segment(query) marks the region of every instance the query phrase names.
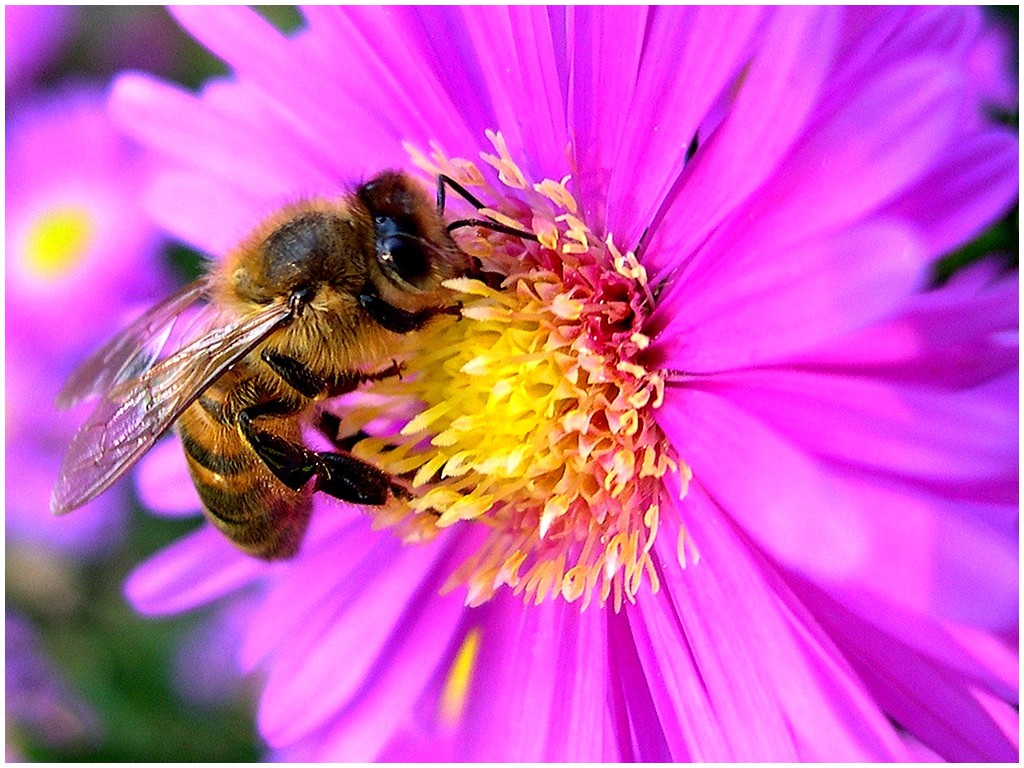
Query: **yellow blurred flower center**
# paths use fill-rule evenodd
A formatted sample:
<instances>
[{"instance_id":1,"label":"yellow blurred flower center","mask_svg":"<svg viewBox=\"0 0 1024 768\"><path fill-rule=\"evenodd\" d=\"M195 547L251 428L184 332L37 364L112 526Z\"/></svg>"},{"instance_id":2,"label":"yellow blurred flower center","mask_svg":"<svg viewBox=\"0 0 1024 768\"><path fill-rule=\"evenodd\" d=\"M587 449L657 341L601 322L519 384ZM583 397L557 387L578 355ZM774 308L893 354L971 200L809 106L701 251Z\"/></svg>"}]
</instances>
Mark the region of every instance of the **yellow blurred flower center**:
<instances>
[{"instance_id":1,"label":"yellow blurred flower center","mask_svg":"<svg viewBox=\"0 0 1024 768\"><path fill-rule=\"evenodd\" d=\"M646 370L641 359L649 341L640 328L653 303L645 273L631 253L621 253L610 239L600 243L574 214L577 208L563 181L528 185L505 151L500 135L491 135L499 155L482 157L497 169L502 183L516 191L486 189L482 195L503 195L508 210L486 212L506 223L535 232L540 242L480 229L464 229L460 245L489 269L507 277L499 291L471 279L450 280L449 287L461 294L462 316L433 322L411 344L401 380L391 379L373 387L374 400L355 404L344 416L347 423L368 424L386 411L412 414L395 430L357 442L354 452L409 482L415 495L411 501L385 509L378 517L382 523L400 525L408 538L428 538L442 528L471 520L486 527L482 545L456 572L452 584L467 583L470 604L482 603L504 584L536 602L558 595L568 600L632 600L646 578L654 590L658 582L649 554L657 532L663 474L680 466L652 417L662 400L664 382L659 372ZM430 158L415 156L426 171L449 174L468 187L484 187L481 171L467 161L448 161L437 151Z\"/></svg>"},{"instance_id":2,"label":"yellow blurred flower center","mask_svg":"<svg viewBox=\"0 0 1024 768\"><path fill-rule=\"evenodd\" d=\"M82 260L94 237L94 224L88 211L82 207L66 206L49 211L38 219L29 231L25 249L25 263L32 272L42 277L51 278L64 274Z\"/></svg>"}]
</instances>

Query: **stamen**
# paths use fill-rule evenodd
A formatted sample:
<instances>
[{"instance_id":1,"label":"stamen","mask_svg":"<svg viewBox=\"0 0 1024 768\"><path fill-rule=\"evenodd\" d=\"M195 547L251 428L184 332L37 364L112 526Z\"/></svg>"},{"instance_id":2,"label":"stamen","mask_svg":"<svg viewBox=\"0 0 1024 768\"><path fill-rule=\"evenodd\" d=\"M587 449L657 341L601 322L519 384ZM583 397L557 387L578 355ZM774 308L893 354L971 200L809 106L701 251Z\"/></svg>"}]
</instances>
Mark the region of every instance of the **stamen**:
<instances>
[{"instance_id":1,"label":"stamen","mask_svg":"<svg viewBox=\"0 0 1024 768\"><path fill-rule=\"evenodd\" d=\"M632 252L621 252L610 237L599 241L580 218L565 179L528 184L499 134L489 134L497 154L482 156L507 187L489 188L474 163L448 159L434 146L430 155L413 153L414 161L431 174L445 173L468 187L482 188L480 199L499 201L483 213L508 226L536 233L539 243L500 232L469 228L457 232L461 248L483 260L486 269L508 276L500 291L467 277L446 282L462 305L462 318L439 318L410 340L401 380L390 379L373 384L374 401L363 396L349 407L343 421L353 425L382 422L382 402L395 413L411 413L400 427L357 442L352 452L405 479L414 497L379 512L376 522L396 526L407 539L423 540L452 525L479 524L487 528L481 546L454 574L447 587L467 584L469 604L482 603L504 584L535 603L558 596L586 607L595 596L619 609L624 600L632 602L645 581L656 591L658 583L650 553L658 531L665 473L678 472L684 493L689 476L655 423L654 413L663 400L665 381L661 373L647 368L643 353L651 342L643 326L654 305L646 273Z\"/></svg>"}]
</instances>

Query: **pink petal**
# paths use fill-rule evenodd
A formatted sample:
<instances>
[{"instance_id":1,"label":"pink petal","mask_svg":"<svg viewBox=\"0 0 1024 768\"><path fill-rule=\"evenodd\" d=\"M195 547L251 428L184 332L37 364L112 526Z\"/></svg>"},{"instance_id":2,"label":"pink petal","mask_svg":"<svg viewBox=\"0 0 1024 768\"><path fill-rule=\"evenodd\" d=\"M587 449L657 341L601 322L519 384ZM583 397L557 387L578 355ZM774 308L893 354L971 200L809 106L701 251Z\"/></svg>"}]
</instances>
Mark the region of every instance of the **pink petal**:
<instances>
[{"instance_id":1,"label":"pink petal","mask_svg":"<svg viewBox=\"0 0 1024 768\"><path fill-rule=\"evenodd\" d=\"M906 608L958 622L999 629L1016 620L1017 544L980 521L971 504L950 500L874 478L832 471L826 463L817 462L758 420L747 415L723 397L694 389L668 394L658 420L708 493L779 561L836 590L865 593Z\"/></svg>"},{"instance_id":2,"label":"pink petal","mask_svg":"<svg viewBox=\"0 0 1024 768\"><path fill-rule=\"evenodd\" d=\"M957 141L933 170L918 184L888 206L885 213L913 222L918 227L929 254L938 257L967 242L1009 209L1018 194L1019 180L1018 156L1019 149L1016 135L1004 128L993 128Z\"/></svg>"},{"instance_id":3,"label":"pink petal","mask_svg":"<svg viewBox=\"0 0 1024 768\"><path fill-rule=\"evenodd\" d=\"M730 390L731 401L778 429L783 436L817 456L865 467L881 473L918 477L962 488L964 482L1017 473L1017 411L1016 372L988 385L955 393L912 387L879 379L785 369L725 373L715 379Z\"/></svg>"},{"instance_id":4,"label":"pink petal","mask_svg":"<svg viewBox=\"0 0 1024 768\"><path fill-rule=\"evenodd\" d=\"M195 532L179 540L145 562L131 573L124 587L127 598L137 610L144 614L159 615L176 613L206 604L248 585L267 573L271 566L264 562L245 555L233 548L223 536L211 526L205 525Z\"/></svg>"},{"instance_id":5,"label":"pink petal","mask_svg":"<svg viewBox=\"0 0 1024 768\"><path fill-rule=\"evenodd\" d=\"M665 367L697 374L757 365L779 360L891 313L925 279L916 242L898 225L867 224L805 243L778 253L748 244L705 264L702 270L667 289L650 324L656 328L667 319L669 324L659 330L654 347Z\"/></svg>"},{"instance_id":6,"label":"pink petal","mask_svg":"<svg viewBox=\"0 0 1024 768\"><path fill-rule=\"evenodd\" d=\"M547 762L595 762L605 760L613 745L607 705L608 669L605 660L607 652L607 617L593 609L580 613L573 605L566 605L562 614L562 639L558 644L558 670L548 738L543 759Z\"/></svg>"},{"instance_id":7,"label":"pink petal","mask_svg":"<svg viewBox=\"0 0 1024 768\"><path fill-rule=\"evenodd\" d=\"M942 58L952 61L963 55L979 29L981 18L978 8L962 7L884 7L874 8L861 6L849 9L844 19L842 56L837 57L837 65L833 76L838 88L847 87L851 81L877 74L881 70L900 65L908 58L936 53Z\"/></svg>"},{"instance_id":8,"label":"pink petal","mask_svg":"<svg viewBox=\"0 0 1024 768\"><path fill-rule=\"evenodd\" d=\"M730 233L733 245L741 248L758 247L770 251L820 232L851 224L903 192L926 173L950 140L962 94L962 84L952 66L938 60L917 59L869 80L809 130L771 179L739 214L737 228L744 227L743 234Z\"/></svg>"},{"instance_id":9,"label":"pink petal","mask_svg":"<svg viewBox=\"0 0 1024 768\"><path fill-rule=\"evenodd\" d=\"M833 340L801 358L800 366L866 376L883 376L887 379L949 389L974 386L1018 367L1018 283L1016 275L994 276L994 264L983 262L959 272L945 287L917 295L892 319Z\"/></svg>"},{"instance_id":10,"label":"pink petal","mask_svg":"<svg viewBox=\"0 0 1024 768\"><path fill-rule=\"evenodd\" d=\"M311 545L308 541L299 559L274 582L257 611L257 616L243 642L240 654L242 670L251 671L277 650L287 651L301 633L310 629L310 617L345 610L345 604L337 596L361 585L367 572L397 557L401 544L395 537L372 530L366 519L351 518ZM317 509L313 517L314 523L334 510ZM340 553L353 553L341 558ZM317 624L330 623L322 619Z\"/></svg>"},{"instance_id":11,"label":"pink petal","mask_svg":"<svg viewBox=\"0 0 1024 768\"><path fill-rule=\"evenodd\" d=\"M806 602L816 604L816 614L848 658L872 694L893 718L927 746L947 760L962 761L1017 761L1017 717L1008 704L995 700L988 694L966 684L960 673L938 664L819 593L809 584L798 579L791 579L791 584Z\"/></svg>"},{"instance_id":12,"label":"pink petal","mask_svg":"<svg viewBox=\"0 0 1024 768\"><path fill-rule=\"evenodd\" d=\"M642 54L648 11L639 7L605 7L598 10L573 5L568 17L568 41L570 60L568 107L569 132L572 140L572 164L578 199L583 209L583 218L595 232L605 233L609 182L633 97Z\"/></svg>"},{"instance_id":13,"label":"pink petal","mask_svg":"<svg viewBox=\"0 0 1024 768\"><path fill-rule=\"evenodd\" d=\"M981 630L939 621L930 615L916 613L869 595L835 591L822 600L822 607L817 604L819 593L808 585L797 589L808 598L808 605L813 611L828 610L836 602L929 661L954 672L965 683L975 684L1009 701L1016 700L1019 688L1017 656L998 639Z\"/></svg>"},{"instance_id":14,"label":"pink petal","mask_svg":"<svg viewBox=\"0 0 1024 768\"><path fill-rule=\"evenodd\" d=\"M342 126L326 134L337 146L348 146L350 137L358 144L356 151L374 159L375 170L405 161L396 154L405 140L426 151L429 140L437 141L452 156L475 157L483 136L468 126L460 112L460 103L476 95L467 89L448 91L453 79L440 76L437 67L451 67L450 61L425 55L436 42L425 39L426 34L415 13L372 6L344 8L312 6L303 9L309 23L309 39L303 43L312 60L297 70L301 79L312 68L323 76L314 80L334 102L328 112L352 120L352 127ZM455 13L452 9L430 8L429 13L439 14L442 21ZM382 152L373 146L374 142L396 159L383 163ZM286 105L291 101L287 91L273 89ZM452 46L464 45L457 37L449 41ZM296 114L306 116L308 110L296 108ZM286 77L283 88L295 88Z\"/></svg>"},{"instance_id":15,"label":"pink petal","mask_svg":"<svg viewBox=\"0 0 1024 768\"><path fill-rule=\"evenodd\" d=\"M381 107L376 110L363 109L339 81L347 77L360 77L358 55L350 51L338 50L337 43L352 37L337 37L331 54L334 62L347 61L347 67L330 66L323 59L326 52L316 46L322 26L314 25L317 33L303 32L288 39L252 10L242 7L190 7L173 8L176 19L199 41L228 64L238 77L242 88L259 90L274 106L263 116L287 123L287 133L299 137L313 164L338 179L392 165L403 156L398 135L381 130L392 114ZM318 71L322 77L308 78L308 71ZM325 100L331 101L331 108L324 109Z\"/></svg>"},{"instance_id":16,"label":"pink petal","mask_svg":"<svg viewBox=\"0 0 1024 768\"><path fill-rule=\"evenodd\" d=\"M283 127L268 108L261 109L261 99L249 88L237 84L230 88L215 84L207 88L205 97L200 98L169 84L140 75L128 74L115 79L110 99L111 109L116 120L134 137L188 165L202 167L205 174L228 183L246 194L280 201L283 195L297 196L315 191L338 190L339 181L305 153L306 146L302 142L282 140ZM238 174L239 167L245 168L245 173ZM188 114L188 120L180 119L183 114Z\"/></svg>"},{"instance_id":17,"label":"pink petal","mask_svg":"<svg viewBox=\"0 0 1024 768\"><path fill-rule=\"evenodd\" d=\"M804 128L832 57L832 45L838 21L836 9L785 8L774 13L763 32L762 44L723 123L694 159L693 169L662 215L661 221L655 223L645 264L655 282L664 271L679 264L679 259L692 251L732 211L769 177Z\"/></svg>"},{"instance_id":18,"label":"pink petal","mask_svg":"<svg viewBox=\"0 0 1024 768\"><path fill-rule=\"evenodd\" d=\"M650 677L650 672L641 661L639 650L643 644L650 641L650 636L637 631L637 626L646 629L654 624L633 625L624 613L608 615L609 673L611 693L612 723L619 751L617 755L606 756L605 760L620 760L626 762L657 762L682 761L690 759L692 747L671 717L663 717L658 705L659 679ZM698 691L699 676L695 674L686 682ZM697 697L691 700L694 707L703 710L707 704ZM686 656L676 653L672 657L686 665ZM711 740L715 735L706 730L701 734ZM703 711L693 718L699 721ZM708 752L715 748L708 745Z\"/></svg>"},{"instance_id":19,"label":"pink petal","mask_svg":"<svg viewBox=\"0 0 1024 768\"><path fill-rule=\"evenodd\" d=\"M599 759L606 749L601 733L605 719L603 632L602 614L592 610L581 615L578 608L564 603L545 602L538 606L524 605L521 598L504 591L479 609L480 653L456 741L458 759L477 761L500 760L518 761Z\"/></svg>"},{"instance_id":20,"label":"pink petal","mask_svg":"<svg viewBox=\"0 0 1024 768\"><path fill-rule=\"evenodd\" d=\"M889 725L825 635L786 590L731 531L728 521L693 484L680 510L688 539L700 554L681 569L676 553L680 527L674 515L666 517L655 545L663 589L655 598L644 593L638 603L644 621L635 623L636 631L660 629L660 636L638 644L651 680L669 734L674 720L690 721L689 742L696 758L723 760L837 760L892 759L902 751ZM699 680L704 689L693 693L683 692L690 678ZM703 714L699 700L707 700Z\"/></svg>"},{"instance_id":21,"label":"pink petal","mask_svg":"<svg viewBox=\"0 0 1024 768\"><path fill-rule=\"evenodd\" d=\"M205 253L218 257L225 255L251 233L258 223L288 200L271 200L246 194L227 182L214 179L204 172L194 171L168 171L159 175L145 194L145 206L151 216L164 230Z\"/></svg>"},{"instance_id":22,"label":"pink petal","mask_svg":"<svg viewBox=\"0 0 1024 768\"><path fill-rule=\"evenodd\" d=\"M481 80L485 83L500 83L501 87L482 89L489 97L494 122L488 128L500 127L513 157L527 159L520 166L534 178L561 179L568 170L565 149L568 144L566 105L567 67L563 52L556 47L556 32L550 17L557 9L540 6L467 6L462 8L467 33L473 44L474 63L481 68ZM465 99L471 104L478 99Z\"/></svg>"},{"instance_id":23,"label":"pink petal","mask_svg":"<svg viewBox=\"0 0 1024 768\"><path fill-rule=\"evenodd\" d=\"M355 697L321 733L305 739L284 755L288 760L344 762L378 760L398 726L414 716L413 710L431 676L446 673L465 632L460 626L466 612L462 599L456 595L438 596L437 591L439 582L425 581L413 597L414 603L374 664L371 678ZM430 732L430 744L443 740L444 734ZM439 759L435 746L431 760ZM367 617L370 622L377 618Z\"/></svg>"},{"instance_id":24,"label":"pink petal","mask_svg":"<svg viewBox=\"0 0 1024 768\"><path fill-rule=\"evenodd\" d=\"M634 246L682 171L685 155L698 126L729 81L737 75L750 51L750 37L763 18L761 8L696 7L681 8L657 7L645 33L644 52L632 103L609 106L613 112L623 112L628 118L612 165L608 193L608 228L622 247Z\"/></svg>"},{"instance_id":25,"label":"pink petal","mask_svg":"<svg viewBox=\"0 0 1024 768\"><path fill-rule=\"evenodd\" d=\"M393 539L396 549L391 556L366 558L336 592L330 610L317 610L314 619L296 628L269 673L258 713L260 731L270 744L281 746L297 739L326 722L368 683L380 659L394 641L396 629L403 626L406 619L422 609L421 588L426 583L434 589L445 577L436 570L445 562L447 549L435 542L430 546L403 546Z\"/></svg>"}]
</instances>

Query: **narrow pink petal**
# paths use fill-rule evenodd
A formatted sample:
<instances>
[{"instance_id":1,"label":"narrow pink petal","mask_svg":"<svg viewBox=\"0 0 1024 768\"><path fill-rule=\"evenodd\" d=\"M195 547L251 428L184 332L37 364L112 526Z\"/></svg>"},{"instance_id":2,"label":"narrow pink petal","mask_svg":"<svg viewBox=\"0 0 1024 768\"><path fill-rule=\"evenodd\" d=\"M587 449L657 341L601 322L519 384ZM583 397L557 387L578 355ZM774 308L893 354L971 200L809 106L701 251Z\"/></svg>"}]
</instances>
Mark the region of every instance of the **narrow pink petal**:
<instances>
[{"instance_id":1,"label":"narrow pink petal","mask_svg":"<svg viewBox=\"0 0 1024 768\"><path fill-rule=\"evenodd\" d=\"M287 650L303 632L309 632L312 617L326 616L315 620L317 625L328 626L335 612L345 611L345 603L337 598L360 586L365 579L365 574L396 557L402 544L394 537L372 531L366 519L352 519L340 525L330 534L323 536L312 547L308 541L299 559L277 579L269 589L266 598L257 610L257 616L241 647L240 658L242 670L251 671L278 649ZM334 510L316 509L313 522ZM339 552L352 552L352 556L339 558Z\"/></svg>"},{"instance_id":2,"label":"narrow pink petal","mask_svg":"<svg viewBox=\"0 0 1024 768\"><path fill-rule=\"evenodd\" d=\"M688 732L681 732L672 717L663 715L658 697L661 671L654 677L642 662L641 652L651 641L647 624L631 622L625 613L607 613L608 633L611 723L618 752L605 755L605 760L627 762L674 762L691 760L693 752L703 751L687 738ZM691 719L699 721L709 706L700 695L702 683L695 673L686 681L691 689L699 692L691 699L687 699L687 707L694 707L699 711ZM676 653L671 656L685 667L687 663L686 654ZM701 735L713 740L715 734L703 729ZM709 745L704 751L714 752L714 747Z\"/></svg>"},{"instance_id":3,"label":"narrow pink petal","mask_svg":"<svg viewBox=\"0 0 1024 768\"><path fill-rule=\"evenodd\" d=\"M1009 705L969 686L960 674L938 664L828 598L804 581L792 577L793 588L809 604L816 603L816 614L887 713L928 747L948 761L1016 761L1018 748L1016 728L1008 732L1005 727L1017 719Z\"/></svg>"},{"instance_id":4,"label":"narrow pink petal","mask_svg":"<svg viewBox=\"0 0 1024 768\"><path fill-rule=\"evenodd\" d=\"M285 199L271 200L264 197L254 197L239 190L228 182L215 179L200 171L168 171L160 174L146 192L144 204L154 221L170 234L184 242L214 257L224 256L247 236L263 218L292 200Z\"/></svg>"},{"instance_id":5,"label":"narrow pink petal","mask_svg":"<svg viewBox=\"0 0 1024 768\"><path fill-rule=\"evenodd\" d=\"M929 255L937 257L967 242L1009 209L1019 192L1018 142L1015 134L1004 128L994 128L968 137L956 142L941 159L937 167L918 184L888 206L885 214L912 221L919 229Z\"/></svg>"},{"instance_id":6,"label":"narrow pink petal","mask_svg":"<svg viewBox=\"0 0 1024 768\"><path fill-rule=\"evenodd\" d=\"M1008 701L1016 700L1019 688L1017 655L993 636L981 630L940 621L929 615L910 611L894 603L881 600L874 596L839 590L829 592L826 584L817 586L828 594L825 609L834 601L936 665L949 669L962 679L990 691ZM803 592L813 598L819 593L807 587ZM819 606L811 600L810 606L817 612Z\"/></svg>"},{"instance_id":7,"label":"narrow pink petal","mask_svg":"<svg viewBox=\"0 0 1024 768\"><path fill-rule=\"evenodd\" d=\"M500 129L514 157L523 159L520 166L534 178L561 179L568 171L565 149L568 145L567 122L567 84L565 74L568 68L563 53L555 48L556 40L550 17L551 9L541 6L469 6L462 8L467 32L472 41L475 61L480 68L484 82L502 84L481 94L479 98L489 97L495 123L486 127Z\"/></svg>"},{"instance_id":8,"label":"narrow pink petal","mask_svg":"<svg viewBox=\"0 0 1024 768\"><path fill-rule=\"evenodd\" d=\"M583 611L564 603L543 606L523 605L521 599L506 592L478 609L466 613L466 626L460 637L472 627L481 633L479 652L462 718L455 724L440 722L433 728L438 736L444 735L452 741L451 759L472 762L507 759L507 749L548 762L592 762L620 755L608 725L607 688L607 634L605 617L601 611ZM425 700L434 702L445 678L435 679ZM527 616L538 609L549 615L536 622L527 620ZM510 664L510 656L521 660ZM444 670L450 666L454 649Z\"/></svg>"},{"instance_id":9,"label":"narrow pink petal","mask_svg":"<svg viewBox=\"0 0 1024 768\"><path fill-rule=\"evenodd\" d=\"M652 234L646 264L653 279L678 263L680 258L692 252L721 221L769 177L804 128L832 58L832 47L838 21L837 9L794 8L776 10L763 32L762 44L723 123L694 159L693 170L663 213Z\"/></svg>"},{"instance_id":10,"label":"narrow pink petal","mask_svg":"<svg viewBox=\"0 0 1024 768\"><path fill-rule=\"evenodd\" d=\"M278 198L283 194L307 194L312 191L337 189L340 181L307 155L301 142L281 140L282 127L271 110L252 110L252 100L260 101L251 90L241 86L229 88L215 84L208 87L204 99L166 83L140 75L128 74L115 79L110 99L112 114L128 133L156 149L180 160L183 165L201 166L206 174L230 183L247 194ZM240 167L247 169L244 174L237 173ZM188 120L180 119L183 114L188 114Z\"/></svg>"},{"instance_id":11,"label":"narrow pink petal","mask_svg":"<svg viewBox=\"0 0 1024 768\"><path fill-rule=\"evenodd\" d=\"M446 672L465 632L459 630L467 610L460 595L437 595L441 581L425 579L411 599L409 608L374 664L369 681L354 698L322 733L306 738L300 752L287 755L290 760L342 762L362 762L381 759L382 752L400 725L415 716L413 711L431 675ZM444 734L432 734L433 738L442 741ZM365 620L373 622L379 619L367 615ZM435 751L431 759L440 757Z\"/></svg>"},{"instance_id":12,"label":"narrow pink petal","mask_svg":"<svg viewBox=\"0 0 1024 768\"><path fill-rule=\"evenodd\" d=\"M981 22L979 9L966 7L859 7L849 9L844 15L842 56L838 56L833 76L836 88L844 88L858 79L875 75L881 70L900 65L908 58L925 54L937 54L948 60L954 60L965 53L970 42L977 33Z\"/></svg>"},{"instance_id":13,"label":"narrow pink petal","mask_svg":"<svg viewBox=\"0 0 1024 768\"><path fill-rule=\"evenodd\" d=\"M915 296L902 311L883 323L834 339L800 359L801 366L882 377L892 380L951 389L975 386L1001 374L1018 368L1018 281L1015 273L998 276L993 262L982 262L960 272L944 287Z\"/></svg>"},{"instance_id":14,"label":"narrow pink petal","mask_svg":"<svg viewBox=\"0 0 1024 768\"><path fill-rule=\"evenodd\" d=\"M295 628L269 673L258 713L260 731L271 745L285 745L326 722L355 695L360 688L373 681L371 676L382 653L386 652L396 629L416 607L421 585L441 583L442 576L434 572L438 561L444 561L448 549L435 542L430 546L403 546L395 540L398 548L390 558L366 558L346 582L346 590L337 590L330 610L317 610L315 620ZM359 626L361 631L353 632L353 626ZM383 532L379 538L391 536Z\"/></svg>"},{"instance_id":15,"label":"narrow pink petal","mask_svg":"<svg viewBox=\"0 0 1024 768\"><path fill-rule=\"evenodd\" d=\"M632 103L618 108L628 115L609 184L608 229L623 248L635 245L682 170L686 153L698 127L727 84L738 75L750 51L750 37L763 18L761 9L754 7L699 7L685 8L659 7L654 11L646 32L643 57Z\"/></svg>"},{"instance_id":16,"label":"narrow pink petal","mask_svg":"<svg viewBox=\"0 0 1024 768\"><path fill-rule=\"evenodd\" d=\"M914 487L879 480L852 477L844 484L869 535L863 538L864 558L857 567L830 582L841 590L865 595L948 621L996 631L1011 630L1018 622L1019 583L1017 531L1004 524L1000 529L988 523L991 517L1009 518L1012 512L1006 508L990 510L988 505L931 495Z\"/></svg>"},{"instance_id":17,"label":"narrow pink petal","mask_svg":"<svg viewBox=\"0 0 1024 768\"><path fill-rule=\"evenodd\" d=\"M734 760L838 760L891 759L902 752L894 733L839 654L798 604L787 606L788 592L768 571L762 573L756 556L732 533L730 525L699 488L693 485L680 509L683 521L667 516L655 544L663 590L656 598L644 594L639 601L646 628L660 625L662 636L639 646L658 690L665 688L667 696L659 706L666 721L693 719L692 749L703 759ZM700 681L709 709L702 722L693 718L700 709L680 688L690 676ZM680 521L685 525L688 554L686 569L681 568L677 554ZM695 668L691 673L685 669L687 656ZM704 751L718 742L720 751Z\"/></svg>"},{"instance_id":18,"label":"narrow pink petal","mask_svg":"<svg viewBox=\"0 0 1024 768\"><path fill-rule=\"evenodd\" d=\"M654 347L666 367L698 374L758 365L788 357L891 313L925 281L917 244L905 230L896 225L866 224L777 252L757 248L751 243L723 253L721 259L706 261L697 272L667 289L651 322L658 330Z\"/></svg>"},{"instance_id":19,"label":"narrow pink petal","mask_svg":"<svg viewBox=\"0 0 1024 768\"><path fill-rule=\"evenodd\" d=\"M195 532L179 540L138 567L129 576L124 587L127 598L137 610L144 614L159 615L176 613L206 604L248 585L265 575L273 566L239 552L213 526L205 525Z\"/></svg>"},{"instance_id":20,"label":"narrow pink petal","mask_svg":"<svg viewBox=\"0 0 1024 768\"><path fill-rule=\"evenodd\" d=\"M1017 597L1017 542L983 522L985 511L975 513L976 504L954 501L877 478L834 471L827 463L815 460L760 421L741 411L721 394L692 389L668 394L660 415L663 428L708 493L779 561L834 590L861 592L894 604L956 622L1003 630L1015 621Z\"/></svg>"},{"instance_id":21,"label":"narrow pink petal","mask_svg":"<svg viewBox=\"0 0 1024 768\"><path fill-rule=\"evenodd\" d=\"M859 6L847 9L843 14L836 46L837 53L829 83L838 88L844 87L851 77L864 77L866 71L869 75L878 73L874 65L888 41L904 26L910 22L908 18L914 10L895 6Z\"/></svg>"},{"instance_id":22,"label":"narrow pink petal","mask_svg":"<svg viewBox=\"0 0 1024 768\"><path fill-rule=\"evenodd\" d=\"M592 608L581 613L574 605L565 605L562 615L561 639L557 645L558 664L555 685L555 697L544 758L545 762L601 762L612 746L612 735L607 723L608 673L607 624L606 617L599 611Z\"/></svg>"},{"instance_id":23,"label":"narrow pink petal","mask_svg":"<svg viewBox=\"0 0 1024 768\"><path fill-rule=\"evenodd\" d=\"M340 176L350 176L367 156L401 157L400 140L394 133L380 130L390 116L354 105L345 108L351 94L336 84L344 77L341 72L358 75L351 66L328 68L318 55L311 33L305 31L288 39L252 10L241 6L225 7L184 6L172 9L177 21L206 47L225 61L248 90L257 89L275 104L265 117L287 122L288 133L298 136L316 166ZM350 51L338 50L337 43L350 38L338 37L333 52L336 61L357 62ZM305 72L319 71L323 77L309 78ZM324 109L325 100L331 100L331 109ZM372 136L377 146L366 140ZM375 161L381 167L391 164Z\"/></svg>"},{"instance_id":24,"label":"narrow pink petal","mask_svg":"<svg viewBox=\"0 0 1024 768\"><path fill-rule=\"evenodd\" d=\"M565 607L549 602L536 606L524 606L522 599L507 592L501 593L486 605L486 620L480 625L482 651L475 670L460 730L466 740L459 749L476 761L506 760L516 762L536 762L544 759L557 676L560 616Z\"/></svg>"},{"instance_id":25,"label":"narrow pink petal","mask_svg":"<svg viewBox=\"0 0 1024 768\"><path fill-rule=\"evenodd\" d=\"M700 652L703 647L694 650L669 595L662 594L653 598L643 594L639 599L635 617L630 613L630 625L653 702L658 718L664 721L662 730L673 760L726 761L733 759L734 751L730 743L728 724L720 719L715 709L719 694L712 687L721 681L716 678L707 681L702 674ZM785 728L781 727L777 732L784 740L774 754L795 756L795 750L785 737ZM772 709L762 711L759 720L778 714ZM768 760L771 753L766 751L757 758ZM665 531L660 531L659 537L671 535ZM706 638L699 637L696 641L702 645Z\"/></svg>"},{"instance_id":26,"label":"narrow pink petal","mask_svg":"<svg viewBox=\"0 0 1024 768\"><path fill-rule=\"evenodd\" d=\"M616 159L632 101L643 48L648 12L640 6L591 8L574 6L570 9L568 39L571 61L568 101L569 109L569 132L572 143L572 162L577 198L583 209L583 218L596 233L605 233L610 178Z\"/></svg>"},{"instance_id":27,"label":"narrow pink petal","mask_svg":"<svg viewBox=\"0 0 1024 768\"><path fill-rule=\"evenodd\" d=\"M865 467L883 473L916 477L958 485L966 481L1017 473L1017 373L980 387L953 393L915 387L885 380L792 369L764 369L722 374L717 380L730 389L731 401L776 427L785 437L817 456ZM829 430L820 429L827 422Z\"/></svg>"},{"instance_id":28,"label":"narrow pink petal","mask_svg":"<svg viewBox=\"0 0 1024 768\"><path fill-rule=\"evenodd\" d=\"M939 59L916 59L871 80L809 130L775 174L742 211L737 226L746 226L743 235L729 237L767 249L798 242L816 232L829 231L857 220L891 200L920 179L930 169L938 153L949 144L962 96L963 84L954 67Z\"/></svg>"},{"instance_id":29,"label":"narrow pink petal","mask_svg":"<svg viewBox=\"0 0 1024 768\"><path fill-rule=\"evenodd\" d=\"M408 141L426 151L429 140L436 140L450 156L475 157L483 137L470 127L460 113L460 103L475 96L469 88L448 91L456 78L440 76L437 67L452 67L451 63L427 54L437 42L425 38L429 33L418 21L417 12L411 9L368 6L345 8L312 6L302 9L309 22L308 38L301 43L314 59L310 62L323 77L313 79L334 102L329 112L341 116L353 116L356 126L366 124L366 129L340 127L327 133L337 148L349 135L363 142L371 140L366 153L375 158L382 154L371 145L374 140L391 150L391 146L401 149L401 142ZM455 15L455 9L435 7L423 12L439 15L441 21ZM464 46L456 35L449 43L453 46ZM295 110L298 115L306 115L306 110ZM284 104L288 103L287 94L283 94Z\"/></svg>"}]
</instances>

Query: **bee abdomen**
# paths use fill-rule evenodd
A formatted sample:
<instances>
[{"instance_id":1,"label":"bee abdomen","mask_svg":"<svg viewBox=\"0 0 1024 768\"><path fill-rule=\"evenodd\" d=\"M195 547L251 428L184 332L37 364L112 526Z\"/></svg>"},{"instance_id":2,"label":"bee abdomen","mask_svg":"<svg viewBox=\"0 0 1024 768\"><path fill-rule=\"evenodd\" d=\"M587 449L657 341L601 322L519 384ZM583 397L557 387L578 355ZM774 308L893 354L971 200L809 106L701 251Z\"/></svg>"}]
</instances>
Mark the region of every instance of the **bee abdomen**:
<instances>
[{"instance_id":1,"label":"bee abdomen","mask_svg":"<svg viewBox=\"0 0 1024 768\"><path fill-rule=\"evenodd\" d=\"M254 465L252 453L242 453L234 455L227 454L212 450L194 437L192 431L181 429L180 435L184 449L189 461L217 475L226 476L232 476L250 470Z\"/></svg>"},{"instance_id":2,"label":"bee abdomen","mask_svg":"<svg viewBox=\"0 0 1024 768\"><path fill-rule=\"evenodd\" d=\"M179 422L179 429L191 476L205 511L211 522L240 548L250 554L267 559L285 558L294 555L300 544L311 512L311 490L292 491L277 480L235 428L211 422L202 406L195 404L185 412Z\"/></svg>"}]
</instances>

